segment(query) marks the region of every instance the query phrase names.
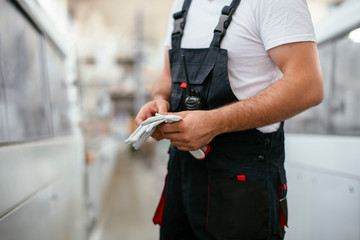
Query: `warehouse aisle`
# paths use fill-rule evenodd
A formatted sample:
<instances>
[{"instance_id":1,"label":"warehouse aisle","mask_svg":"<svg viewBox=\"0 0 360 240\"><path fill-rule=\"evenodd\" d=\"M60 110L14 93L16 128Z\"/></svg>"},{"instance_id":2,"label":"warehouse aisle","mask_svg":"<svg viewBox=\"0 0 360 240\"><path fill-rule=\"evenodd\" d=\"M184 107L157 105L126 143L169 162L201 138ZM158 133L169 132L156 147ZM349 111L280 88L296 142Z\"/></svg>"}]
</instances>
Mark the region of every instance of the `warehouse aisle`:
<instances>
[{"instance_id":1,"label":"warehouse aisle","mask_svg":"<svg viewBox=\"0 0 360 240\"><path fill-rule=\"evenodd\" d=\"M100 240L151 240L158 239L159 226L155 226L152 222L152 218L161 194L163 183L164 167L154 161L154 157L143 153L131 155L128 151L120 155L118 165L117 165L111 187L110 196L106 205L105 216L101 226Z\"/></svg>"}]
</instances>

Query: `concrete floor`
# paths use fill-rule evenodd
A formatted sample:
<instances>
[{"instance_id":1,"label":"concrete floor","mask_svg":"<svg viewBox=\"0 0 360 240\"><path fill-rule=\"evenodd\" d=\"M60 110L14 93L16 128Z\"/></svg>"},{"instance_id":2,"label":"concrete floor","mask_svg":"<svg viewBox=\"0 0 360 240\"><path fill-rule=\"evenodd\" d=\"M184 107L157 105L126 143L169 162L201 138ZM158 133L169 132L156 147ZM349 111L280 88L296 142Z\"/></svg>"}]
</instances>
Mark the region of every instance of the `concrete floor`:
<instances>
[{"instance_id":1,"label":"concrete floor","mask_svg":"<svg viewBox=\"0 0 360 240\"><path fill-rule=\"evenodd\" d=\"M163 160L154 160L154 152L147 157L144 153L131 154L125 153L119 157L119 161L116 168L114 177L111 186L110 194L106 204L105 215L102 222L98 228L98 240L151 240L158 239L159 231L159 226L153 224L152 219L160 197L163 185L163 178L166 173L166 162Z\"/></svg>"}]
</instances>

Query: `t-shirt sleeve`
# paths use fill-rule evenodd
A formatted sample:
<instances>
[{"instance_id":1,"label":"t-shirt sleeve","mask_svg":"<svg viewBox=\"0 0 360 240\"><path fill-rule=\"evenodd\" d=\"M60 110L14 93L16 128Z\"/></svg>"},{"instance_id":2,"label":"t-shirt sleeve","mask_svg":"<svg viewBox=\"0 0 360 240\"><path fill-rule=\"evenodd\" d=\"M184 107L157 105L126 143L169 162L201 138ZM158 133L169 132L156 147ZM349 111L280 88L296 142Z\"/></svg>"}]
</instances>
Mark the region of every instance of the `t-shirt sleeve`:
<instances>
[{"instance_id":1,"label":"t-shirt sleeve","mask_svg":"<svg viewBox=\"0 0 360 240\"><path fill-rule=\"evenodd\" d=\"M169 18L168 23L168 27L166 37L164 42L164 46L167 47L171 47L171 33L172 35L174 21L173 16L174 13L179 11L183 8L182 7L184 0L175 0L172 6L172 7Z\"/></svg>"},{"instance_id":2,"label":"t-shirt sleeve","mask_svg":"<svg viewBox=\"0 0 360 240\"><path fill-rule=\"evenodd\" d=\"M306 0L260 0L261 2L258 12L259 28L261 39L266 50L288 43L308 41L316 42L315 32Z\"/></svg>"}]
</instances>

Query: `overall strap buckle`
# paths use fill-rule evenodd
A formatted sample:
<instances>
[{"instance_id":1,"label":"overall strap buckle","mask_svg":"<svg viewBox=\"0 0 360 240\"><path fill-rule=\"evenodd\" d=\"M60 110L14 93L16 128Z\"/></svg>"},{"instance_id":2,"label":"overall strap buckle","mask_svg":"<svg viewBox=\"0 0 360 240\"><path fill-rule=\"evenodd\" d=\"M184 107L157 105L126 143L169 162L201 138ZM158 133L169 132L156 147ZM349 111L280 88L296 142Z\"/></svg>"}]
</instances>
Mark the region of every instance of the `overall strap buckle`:
<instances>
[{"instance_id":1,"label":"overall strap buckle","mask_svg":"<svg viewBox=\"0 0 360 240\"><path fill-rule=\"evenodd\" d=\"M181 41L183 34L185 26L187 13L191 4L192 0L184 0L183 6L181 11L177 12L173 14L174 22L174 26L172 34L172 48L180 48L181 46Z\"/></svg>"},{"instance_id":2,"label":"overall strap buckle","mask_svg":"<svg viewBox=\"0 0 360 240\"><path fill-rule=\"evenodd\" d=\"M229 26L232 19L232 17L235 11L235 8L230 6L226 6L222 9L222 13L219 20L218 24L215 29L214 32L220 32L221 34L221 38L225 36L226 31Z\"/></svg>"},{"instance_id":3,"label":"overall strap buckle","mask_svg":"<svg viewBox=\"0 0 360 240\"><path fill-rule=\"evenodd\" d=\"M172 35L177 34L183 35L184 27L185 27L187 11L186 10L182 10L182 11L176 13L175 12L173 16L174 20L174 26L173 30Z\"/></svg>"}]
</instances>

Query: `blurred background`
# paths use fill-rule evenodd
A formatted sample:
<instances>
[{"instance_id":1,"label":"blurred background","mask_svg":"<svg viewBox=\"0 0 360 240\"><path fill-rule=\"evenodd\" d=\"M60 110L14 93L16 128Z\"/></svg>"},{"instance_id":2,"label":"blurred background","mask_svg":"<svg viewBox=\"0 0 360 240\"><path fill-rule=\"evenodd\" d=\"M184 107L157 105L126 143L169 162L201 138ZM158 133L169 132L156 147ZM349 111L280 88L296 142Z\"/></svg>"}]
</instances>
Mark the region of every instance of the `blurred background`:
<instances>
[{"instance_id":1,"label":"blurred background","mask_svg":"<svg viewBox=\"0 0 360 240\"><path fill-rule=\"evenodd\" d=\"M148 140L141 150L135 151L123 142L135 128L134 117L142 105L148 101L152 84L160 74L163 65L164 43L170 11L173 1L157 0L147 1L90 0L0 0L0 240L40 239L109 240L113 239L138 240L157 239L159 228L151 222L161 193L166 173L168 142ZM286 239L360 240L360 19L360 0L307 0L315 27L324 78L325 98L323 103L287 121L286 126L286 140L288 185L289 223Z\"/></svg>"}]
</instances>

